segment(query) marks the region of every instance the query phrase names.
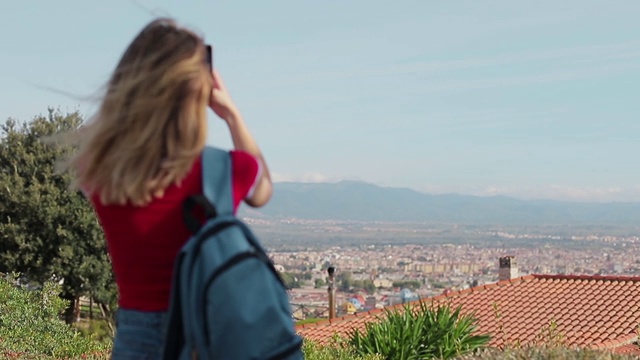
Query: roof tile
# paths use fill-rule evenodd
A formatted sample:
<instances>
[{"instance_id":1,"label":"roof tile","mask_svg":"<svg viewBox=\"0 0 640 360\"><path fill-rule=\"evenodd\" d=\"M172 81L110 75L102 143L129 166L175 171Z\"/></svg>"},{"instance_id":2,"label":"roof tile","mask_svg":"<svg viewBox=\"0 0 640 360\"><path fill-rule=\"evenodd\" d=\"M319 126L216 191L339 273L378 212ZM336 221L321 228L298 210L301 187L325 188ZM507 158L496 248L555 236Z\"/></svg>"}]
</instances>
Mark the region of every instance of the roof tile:
<instances>
[{"instance_id":1,"label":"roof tile","mask_svg":"<svg viewBox=\"0 0 640 360\"><path fill-rule=\"evenodd\" d=\"M640 277L591 276L587 275L528 275L522 277L441 295L423 300L434 304L449 303L453 306L462 305L464 313L474 313L478 321L478 332L490 332L494 336L489 345L498 346L503 344L503 335L498 333L501 325L510 342L518 342L523 345L535 342L555 318L557 326L555 331L563 333L566 346L589 346L597 348L615 349L616 352L633 353L635 346L628 343L637 340L636 327L640 320ZM365 322L374 321L384 312L381 308L371 311L306 325L298 326L297 331L304 337L326 344L334 334L345 335L353 328L364 329ZM498 318L493 308L494 303L502 316Z\"/></svg>"}]
</instances>

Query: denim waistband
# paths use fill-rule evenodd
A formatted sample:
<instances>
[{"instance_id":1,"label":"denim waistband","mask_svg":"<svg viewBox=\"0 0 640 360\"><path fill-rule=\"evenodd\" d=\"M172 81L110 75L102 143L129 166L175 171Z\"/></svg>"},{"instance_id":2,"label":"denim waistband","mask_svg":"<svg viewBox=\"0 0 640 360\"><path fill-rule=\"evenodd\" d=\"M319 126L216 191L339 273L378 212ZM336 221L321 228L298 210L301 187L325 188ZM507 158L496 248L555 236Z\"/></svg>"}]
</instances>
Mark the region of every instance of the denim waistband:
<instances>
[{"instance_id":1,"label":"denim waistband","mask_svg":"<svg viewBox=\"0 0 640 360\"><path fill-rule=\"evenodd\" d=\"M117 324L127 325L150 326L154 326L163 325L167 320L168 315L166 311L158 312L151 312L118 308L116 315L116 320Z\"/></svg>"}]
</instances>

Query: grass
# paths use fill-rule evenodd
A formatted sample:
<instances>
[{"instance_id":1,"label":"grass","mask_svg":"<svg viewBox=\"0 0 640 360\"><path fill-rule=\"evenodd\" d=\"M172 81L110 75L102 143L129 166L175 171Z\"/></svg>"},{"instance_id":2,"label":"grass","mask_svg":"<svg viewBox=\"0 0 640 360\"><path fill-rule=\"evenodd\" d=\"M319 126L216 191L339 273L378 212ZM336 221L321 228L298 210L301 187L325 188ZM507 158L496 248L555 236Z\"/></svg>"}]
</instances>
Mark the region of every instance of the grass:
<instances>
[{"instance_id":1,"label":"grass","mask_svg":"<svg viewBox=\"0 0 640 360\"><path fill-rule=\"evenodd\" d=\"M481 350L473 354L469 354L454 358L457 360L486 360L490 359L499 360L595 360L623 360L638 359L637 356L613 354L607 351L600 351L585 349L570 349L562 347L529 347L531 348L501 350L497 349L487 349Z\"/></svg>"},{"instance_id":2,"label":"grass","mask_svg":"<svg viewBox=\"0 0 640 360\"><path fill-rule=\"evenodd\" d=\"M306 318L308 319L301 320L296 322L295 325L297 326L306 324L310 324L318 322L323 320L327 320L324 318Z\"/></svg>"},{"instance_id":3,"label":"grass","mask_svg":"<svg viewBox=\"0 0 640 360\"><path fill-rule=\"evenodd\" d=\"M464 355L454 358L456 360L557 360L625 360L638 359L638 356L623 355L619 355L608 352L583 349L577 350L562 348L528 348L526 349L513 349L509 350L489 349L482 350L477 353ZM381 356L370 355L365 357L359 356L347 350L339 348L318 346L311 343L305 342L304 353L305 351L305 360L387 360ZM57 358L44 355L30 355L13 352L1 352L0 358L4 359L21 360L53 360ZM66 359L73 360L79 359L86 360L110 360L110 352L104 352L91 354L68 358Z\"/></svg>"}]
</instances>

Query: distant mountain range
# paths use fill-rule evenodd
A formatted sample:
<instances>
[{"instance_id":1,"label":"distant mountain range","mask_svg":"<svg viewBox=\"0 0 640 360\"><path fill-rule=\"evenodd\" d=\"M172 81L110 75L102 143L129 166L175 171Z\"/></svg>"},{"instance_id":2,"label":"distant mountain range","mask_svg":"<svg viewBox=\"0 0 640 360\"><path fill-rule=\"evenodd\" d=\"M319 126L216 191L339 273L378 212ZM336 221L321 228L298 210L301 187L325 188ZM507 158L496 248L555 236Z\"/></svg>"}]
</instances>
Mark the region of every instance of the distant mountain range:
<instances>
[{"instance_id":1,"label":"distant mountain range","mask_svg":"<svg viewBox=\"0 0 640 360\"><path fill-rule=\"evenodd\" d=\"M405 188L396 188L382 187L368 183L352 181L343 181L336 183L300 183L288 182L276 183L273 197L269 204L262 208L252 209L244 206L239 214L254 217L277 218L291 218L321 220L383 221L396 222L402 221L440 223L524 225L534 224L611 225L640 225L640 203L585 203L543 200L523 200L502 196L485 197L453 194L437 195L423 193Z\"/></svg>"}]
</instances>

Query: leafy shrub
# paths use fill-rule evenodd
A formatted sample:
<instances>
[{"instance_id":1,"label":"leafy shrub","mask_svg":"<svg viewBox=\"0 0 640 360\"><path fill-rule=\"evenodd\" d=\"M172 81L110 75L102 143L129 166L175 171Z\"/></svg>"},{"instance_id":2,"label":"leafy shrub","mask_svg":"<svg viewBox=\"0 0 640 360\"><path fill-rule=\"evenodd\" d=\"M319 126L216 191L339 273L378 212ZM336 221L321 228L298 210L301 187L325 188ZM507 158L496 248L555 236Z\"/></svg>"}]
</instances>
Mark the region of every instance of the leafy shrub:
<instances>
[{"instance_id":1,"label":"leafy shrub","mask_svg":"<svg viewBox=\"0 0 640 360\"><path fill-rule=\"evenodd\" d=\"M96 354L108 350L108 344L100 343L76 331L59 319L61 312L67 307L67 303L58 297L61 288L55 283L45 283L40 290L27 290L19 288L14 285L15 281L0 278L0 357L7 358L14 358L37 359L49 357L58 358L72 358L82 356L82 354Z\"/></svg>"},{"instance_id":2,"label":"leafy shrub","mask_svg":"<svg viewBox=\"0 0 640 360\"><path fill-rule=\"evenodd\" d=\"M305 360L384 360L380 355L358 355L351 349L340 346L321 346L311 342L305 341L303 347L303 351Z\"/></svg>"},{"instance_id":3,"label":"leafy shrub","mask_svg":"<svg viewBox=\"0 0 640 360\"><path fill-rule=\"evenodd\" d=\"M420 301L418 306L408 304L401 308L390 309L385 310L385 315L376 322L367 323L364 333L357 329L351 332L349 342L358 354L381 354L385 359L404 360L433 359L431 358L448 359L463 354L486 345L490 338L486 335L479 335L473 334L476 328L474 316L462 315L460 306L452 311L448 306L442 305L435 307Z\"/></svg>"},{"instance_id":4,"label":"leafy shrub","mask_svg":"<svg viewBox=\"0 0 640 360\"><path fill-rule=\"evenodd\" d=\"M114 335L115 330L112 331L109 322L104 319L97 318L99 319L85 319L85 321L79 322L74 324L73 327L74 329L84 335L92 338L98 341L106 343L110 345L113 343Z\"/></svg>"}]
</instances>

